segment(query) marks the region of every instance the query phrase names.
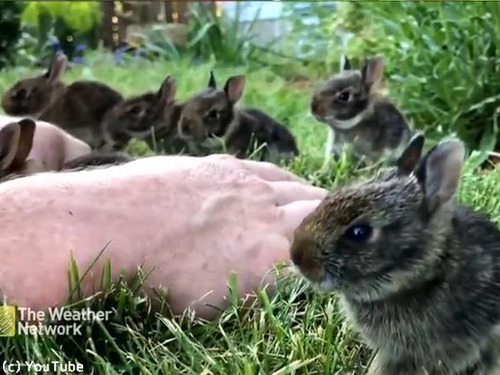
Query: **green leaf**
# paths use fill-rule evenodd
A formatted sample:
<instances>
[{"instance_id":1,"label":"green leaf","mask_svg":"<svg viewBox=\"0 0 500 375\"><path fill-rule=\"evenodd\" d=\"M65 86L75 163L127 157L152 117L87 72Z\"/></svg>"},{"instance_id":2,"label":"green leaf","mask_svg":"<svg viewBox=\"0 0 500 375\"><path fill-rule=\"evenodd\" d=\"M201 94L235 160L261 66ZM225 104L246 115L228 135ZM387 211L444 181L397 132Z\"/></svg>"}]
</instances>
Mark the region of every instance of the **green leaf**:
<instances>
[{"instance_id":1,"label":"green leaf","mask_svg":"<svg viewBox=\"0 0 500 375\"><path fill-rule=\"evenodd\" d=\"M207 23L201 28L193 39L187 44L187 48L190 48L199 43L206 35L211 28L217 26L213 23Z\"/></svg>"}]
</instances>

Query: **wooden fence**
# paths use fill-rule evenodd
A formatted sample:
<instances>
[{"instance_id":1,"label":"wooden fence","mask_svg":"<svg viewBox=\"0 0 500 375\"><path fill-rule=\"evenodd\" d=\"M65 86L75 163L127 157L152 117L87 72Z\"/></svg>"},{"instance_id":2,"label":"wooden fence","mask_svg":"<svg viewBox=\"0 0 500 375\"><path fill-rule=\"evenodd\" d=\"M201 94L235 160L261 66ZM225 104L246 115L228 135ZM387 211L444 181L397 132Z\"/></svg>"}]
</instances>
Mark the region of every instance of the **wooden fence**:
<instances>
[{"instance_id":1,"label":"wooden fence","mask_svg":"<svg viewBox=\"0 0 500 375\"><path fill-rule=\"evenodd\" d=\"M139 30L147 25L156 24L174 24L183 25L188 21L189 13L189 1L125 1L121 0L119 1L101 1L101 7L103 16L101 27L101 39L105 47L115 49L125 42L129 40L129 36L130 30ZM211 12L216 13L219 5L217 1L205 1L204 3Z\"/></svg>"}]
</instances>

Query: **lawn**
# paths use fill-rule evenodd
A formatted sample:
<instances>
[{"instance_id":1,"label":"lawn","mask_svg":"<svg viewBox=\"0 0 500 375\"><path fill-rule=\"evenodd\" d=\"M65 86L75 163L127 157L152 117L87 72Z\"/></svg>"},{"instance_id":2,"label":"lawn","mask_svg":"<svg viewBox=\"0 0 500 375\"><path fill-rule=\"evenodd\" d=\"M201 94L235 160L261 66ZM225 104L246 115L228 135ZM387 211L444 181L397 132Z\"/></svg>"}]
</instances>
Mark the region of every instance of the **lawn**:
<instances>
[{"instance_id":1,"label":"lawn","mask_svg":"<svg viewBox=\"0 0 500 375\"><path fill-rule=\"evenodd\" d=\"M85 324L82 336L68 337L34 337L23 336L0 340L0 359L45 362L50 360L71 361L77 359L84 365L85 373L112 374L275 374L363 374L370 355L363 348L338 311L335 297L321 295L311 290L295 277L279 280L277 292L272 298L261 292L251 309L242 310L235 301L217 322L209 323L193 319L189 314L173 319L167 318L168 309L166 305L161 315L151 311L150 301L132 292L134 285L116 284L109 287L106 293L98 295L87 303L95 310L115 309L117 313L110 322ZM210 69L214 69L219 86L232 74L247 74L247 84L242 103L259 107L287 124L295 135L302 155L286 167L317 185L332 188L339 183L344 183L364 172L355 171L347 158L322 169L326 127L316 122L309 113L309 94L316 78L311 72L312 81L288 82L264 68L247 72L243 67L226 68L208 63L197 65L186 62L176 64L139 60L117 67L107 58L97 55L83 67L76 67L65 76L67 82L77 79L100 79L128 96L157 89L167 74L176 78L178 98L182 100L206 85ZM464 171L459 199L490 215L500 225L500 192L500 173L493 169L486 172L477 171L477 157L471 157ZM0 93L17 79L31 75L35 71L18 68L0 73Z\"/></svg>"}]
</instances>

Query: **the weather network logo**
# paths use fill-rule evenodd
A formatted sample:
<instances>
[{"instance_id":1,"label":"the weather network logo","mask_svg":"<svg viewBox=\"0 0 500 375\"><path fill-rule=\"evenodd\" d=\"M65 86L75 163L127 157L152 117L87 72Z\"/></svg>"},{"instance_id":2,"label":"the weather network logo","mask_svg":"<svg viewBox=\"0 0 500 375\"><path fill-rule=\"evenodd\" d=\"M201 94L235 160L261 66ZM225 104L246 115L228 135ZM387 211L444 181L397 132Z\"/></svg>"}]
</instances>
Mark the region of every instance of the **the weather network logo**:
<instances>
[{"instance_id":1,"label":"the weather network logo","mask_svg":"<svg viewBox=\"0 0 500 375\"><path fill-rule=\"evenodd\" d=\"M13 337L16 332L16 310L15 306L0 306L0 337Z\"/></svg>"}]
</instances>

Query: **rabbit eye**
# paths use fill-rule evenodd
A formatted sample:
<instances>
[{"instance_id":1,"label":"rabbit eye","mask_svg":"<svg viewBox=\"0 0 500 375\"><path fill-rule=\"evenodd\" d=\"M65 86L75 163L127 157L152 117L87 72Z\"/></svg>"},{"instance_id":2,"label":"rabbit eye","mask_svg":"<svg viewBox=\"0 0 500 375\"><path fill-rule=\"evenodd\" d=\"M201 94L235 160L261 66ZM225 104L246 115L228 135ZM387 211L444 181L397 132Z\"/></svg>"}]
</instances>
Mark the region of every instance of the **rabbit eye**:
<instances>
[{"instance_id":1,"label":"rabbit eye","mask_svg":"<svg viewBox=\"0 0 500 375\"><path fill-rule=\"evenodd\" d=\"M206 116L208 119L213 120L218 119L219 115L219 112L216 110L214 109L209 112L208 113Z\"/></svg>"},{"instance_id":2,"label":"rabbit eye","mask_svg":"<svg viewBox=\"0 0 500 375\"><path fill-rule=\"evenodd\" d=\"M349 240L355 242L360 242L362 243L367 241L370 239L373 232L373 228L366 224L358 224L352 226L348 228L344 234L344 237Z\"/></svg>"},{"instance_id":3,"label":"rabbit eye","mask_svg":"<svg viewBox=\"0 0 500 375\"><path fill-rule=\"evenodd\" d=\"M337 95L337 99L342 102L348 102L351 96L349 92L347 91L343 91Z\"/></svg>"},{"instance_id":4,"label":"rabbit eye","mask_svg":"<svg viewBox=\"0 0 500 375\"><path fill-rule=\"evenodd\" d=\"M129 111L129 113L133 115L137 115L141 112L141 108L139 106L136 106L132 107Z\"/></svg>"},{"instance_id":5,"label":"rabbit eye","mask_svg":"<svg viewBox=\"0 0 500 375\"><path fill-rule=\"evenodd\" d=\"M16 99L21 100L26 98L27 96L27 92L24 88L19 90L13 95L13 99Z\"/></svg>"}]
</instances>

